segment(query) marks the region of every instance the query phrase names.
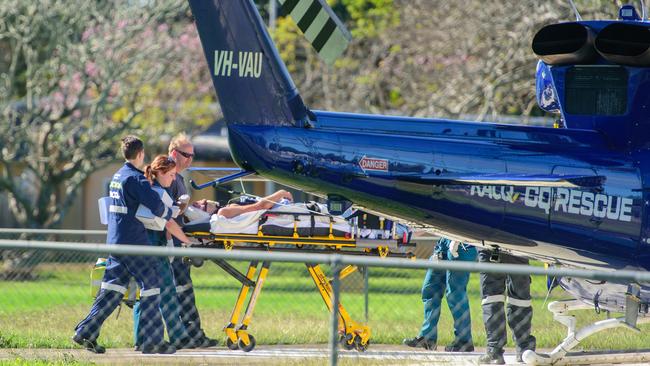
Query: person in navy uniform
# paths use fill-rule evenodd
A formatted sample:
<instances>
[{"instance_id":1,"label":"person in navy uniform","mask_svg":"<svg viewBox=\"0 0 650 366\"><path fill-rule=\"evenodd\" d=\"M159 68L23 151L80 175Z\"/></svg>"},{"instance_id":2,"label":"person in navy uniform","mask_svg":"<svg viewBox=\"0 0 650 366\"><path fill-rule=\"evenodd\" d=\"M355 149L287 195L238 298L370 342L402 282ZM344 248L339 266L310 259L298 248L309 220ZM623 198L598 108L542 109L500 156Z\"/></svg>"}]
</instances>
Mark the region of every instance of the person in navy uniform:
<instances>
[{"instance_id":1,"label":"person in navy uniform","mask_svg":"<svg viewBox=\"0 0 650 366\"><path fill-rule=\"evenodd\" d=\"M444 295L447 299L447 303L454 320L454 341L445 347L445 352L470 352L474 351L471 329L471 319L466 287L470 276L469 272L444 271L429 269L426 274L422 289L422 298L424 305L424 320L417 338L404 339L403 344L412 347L420 347L430 350L436 350L438 335L437 326L440 316L441 302ZM448 239L443 237L439 239L430 260L471 261L476 261L478 251L473 246Z\"/></svg>"},{"instance_id":2,"label":"person in navy uniform","mask_svg":"<svg viewBox=\"0 0 650 366\"><path fill-rule=\"evenodd\" d=\"M126 290L131 276L135 278L140 288L141 318L139 329L143 353L173 353L177 350L171 345L163 340L163 323L159 309L160 299L160 290L159 261L156 257L110 255L107 260L106 268L99 292L87 317L76 326L73 341L94 353L105 353L105 348L97 344L101 326L120 303ZM144 146L142 141L134 136L126 136L122 141L121 149L126 162L114 175L109 187L110 203L109 207L107 245L146 245L150 243L144 224L135 217L139 204L146 206L155 215L170 221L172 210L166 207L139 168L144 165Z\"/></svg>"}]
</instances>

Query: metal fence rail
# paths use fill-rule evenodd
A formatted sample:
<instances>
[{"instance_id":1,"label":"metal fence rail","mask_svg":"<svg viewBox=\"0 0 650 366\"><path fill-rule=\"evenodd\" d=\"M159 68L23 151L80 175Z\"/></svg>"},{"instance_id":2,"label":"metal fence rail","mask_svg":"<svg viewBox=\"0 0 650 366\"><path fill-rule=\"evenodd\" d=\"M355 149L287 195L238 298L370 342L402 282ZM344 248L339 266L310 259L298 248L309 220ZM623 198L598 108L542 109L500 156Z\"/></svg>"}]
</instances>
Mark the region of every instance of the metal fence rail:
<instances>
[{"instance_id":1,"label":"metal fence rail","mask_svg":"<svg viewBox=\"0 0 650 366\"><path fill-rule=\"evenodd\" d=\"M0 249L15 249L82 252L83 253L129 255L139 255L165 257L182 257L233 260L249 260L279 262L300 263L308 262L335 265L352 265L374 267L388 267L393 268L446 270L479 273L504 273L516 275L542 275L552 277L570 277L600 280L616 280L634 282L650 282L650 272L623 270L614 270L610 271L562 268L547 268L532 266L492 263L488 263L440 261L432 261L420 259L385 258L332 254L305 254L289 253L232 251L216 249L156 247L148 245L116 245L88 244L68 242L35 241L19 240L0 240Z\"/></svg>"},{"instance_id":2,"label":"metal fence rail","mask_svg":"<svg viewBox=\"0 0 650 366\"><path fill-rule=\"evenodd\" d=\"M17 228L0 228L0 234L34 234L51 235L49 234L58 235L106 235L108 230L85 230L63 229L39 229Z\"/></svg>"},{"instance_id":3,"label":"metal fence rail","mask_svg":"<svg viewBox=\"0 0 650 366\"><path fill-rule=\"evenodd\" d=\"M515 275L537 275L553 277L566 277L638 283L650 282L650 272L619 270L608 271L562 268L547 268L535 266L457 261L434 261L419 259L386 258L333 254L325 254L273 252L253 251L195 248L182 248L158 247L147 245L112 245L72 242L17 240L0 239L0 251L7 250L46 252L60 252L86 254L135 256L180 257L199 258L230 261L244 261L327 264L331 267L331 283L333 292L332 309L338 309L342 288L340 275L343 268L349 264L361 267L394 268L407 270L418 269L430 269L438 271L453 271L479 273L503 273ZM329 333L330 364L336 365L338 359L339 335L339 315L331 311ZM21 234L29 233L35 234L98 235L102 235L106 231L0 229L0 233Z\"/></svg>"}]
</instances>

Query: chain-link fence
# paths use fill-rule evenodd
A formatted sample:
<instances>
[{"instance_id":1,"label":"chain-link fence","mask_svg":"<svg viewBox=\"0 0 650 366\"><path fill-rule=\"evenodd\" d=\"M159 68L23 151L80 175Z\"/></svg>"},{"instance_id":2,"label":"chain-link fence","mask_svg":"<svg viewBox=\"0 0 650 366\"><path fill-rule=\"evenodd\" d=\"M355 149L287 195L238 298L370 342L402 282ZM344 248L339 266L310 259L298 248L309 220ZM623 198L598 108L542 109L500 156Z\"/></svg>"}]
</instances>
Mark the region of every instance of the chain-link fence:
<instances>
[{"instance_id":1,"label":"chain-link fence","mask_svg":"<svg viewBox=\"0 0 650 366\"><path fill-rule=\"evenodd\" d=\"M335 362L340 356L371 355L370 363L436 362L436 357L454 356L456 361L474 363L487 351L504 348L513 361L528 348L550 352L567 337L567 327L552 320L554 315L546 309L549 303L572 298L559 287L549 294L546 274L576 278L590 278L588 283L597 284L607 280L648 282L650 274L641 272L597 272L546 268L534 262L532 267L482 262L389 258L231 250L126 246L112 246L112 253L130 266L129 272L156 279L159 292L148 282L139 290L129 285L129 279L106 281L102 274L116 265L98 258L107 258L102 232L33 232L3 233L0 242L2 273L0 289L0 349L64 349L90 347L84 340L95 341L99 324L103 321L97 344L107 348L131 349L139 344L139 351L164 353L164 349L146 348L164 338L180 348L190 347L207 352L259 353L270 348L291 345L305 349L315 347L322 351L304 358L317 357L315 363ZM620 324L612 324L613 329L580 342L580 350L625 350L646 348L650 338L643 333L634 337ZM588 306L591 310L576 314L576 333L584 326L622 315L606 312L604 298ZM180 262L183 257L204 258L201 267L191 267L191 282L178 283L170 266L170 255ZM453 269L457 275L470 271L467 287L468 311L455 290L446 269ZM123 362L141 363L140 354L132 352ZM331 317L327 307L340 301L338 316ZM195 304L199 314L188 314L188 301ZM486 271L492 275L483 279L483 289L478 271ZM81 342L82 347L74 343L75 325ZM141 316L134 320L133 304ZM519 274L511 281L504 273ZM275 361L290 356L274 354ZM430 249L421 251L420 256L430 255ZM530 284L530 297L526 296L526 284ZM94 299L101 287L104 295ZM648 313L641 303L640 314ZM189 343L188 338L206 343ZM219 341L216 346L205 339ZM528 273L535 274L528 283ZM426 316L430 324L422 324ZM430 284L423 290L423 282Z\"/></svg>"}]
</instances>

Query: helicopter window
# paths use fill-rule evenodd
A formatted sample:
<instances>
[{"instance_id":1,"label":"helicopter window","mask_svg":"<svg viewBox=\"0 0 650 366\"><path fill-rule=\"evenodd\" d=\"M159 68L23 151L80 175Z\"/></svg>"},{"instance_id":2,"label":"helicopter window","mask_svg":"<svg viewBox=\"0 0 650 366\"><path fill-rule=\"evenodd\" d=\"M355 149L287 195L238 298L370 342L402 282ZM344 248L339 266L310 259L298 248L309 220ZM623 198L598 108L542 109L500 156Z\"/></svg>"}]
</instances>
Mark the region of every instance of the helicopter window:
<instances>
[{"instance_id":1,"label":"helicopter window","mask_svg":"<svg viewBox=\"0 0 650 366\"><path fill-rule=\"evenodd\" d=\"M602 66L577 66L569 69L566 74L566 94L565 98L566 112L570 114L583 115L621 115L625 113L627 104L627 92L628 74L626 69L622 67Z\"/></svg>"}]
</instances>

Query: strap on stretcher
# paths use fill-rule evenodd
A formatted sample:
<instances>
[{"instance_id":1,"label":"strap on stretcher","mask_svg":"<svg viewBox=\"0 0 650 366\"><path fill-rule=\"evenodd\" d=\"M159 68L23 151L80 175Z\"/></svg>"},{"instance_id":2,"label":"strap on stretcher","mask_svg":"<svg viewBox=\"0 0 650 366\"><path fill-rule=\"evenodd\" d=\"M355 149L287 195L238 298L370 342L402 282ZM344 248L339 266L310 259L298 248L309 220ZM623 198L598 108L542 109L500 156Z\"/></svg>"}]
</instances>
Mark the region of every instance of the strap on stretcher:
<instances>
[{"instance_id":1,"label":"strap on stretcher","mask_svg":"<svg viewBox=\"0 0 650 366\"><path fill-rule=\"evenodd\" d=\"M316 223L315 216L325 216L329 218L329 234L330 238L336 238L333 234L333 228L334 220L332 216L317 212L301 213L291 212L274 211L270 212L267 212L260 216L258 223L258 235L262 236L262 225L267 221L269 217L283 215L289 215L293 216L294 220L294 230L293 237L300 237L297 230L298 228L299 217L304 216L310 216L310 221L309 232L308 237L314 237L315 235Z\"/></svg>"},{"instance_id":2,"label":"strap on stretcher","mask_svg":"<svg viewBox=\"0 0 650 366\"><path fill-rule=\"evenodd\" d=\"M260 216L258 223L257 234L218 233L204 232L200 232L188 233L192 236L212 241L216 241L267 244L319 245L330 246L365 248L374 249L372 248L385 247L395 249L401 246L409 246L408 241L408 236L405 234L403 238L379 239L368 239L355 237L359 230L357 227L349 236L335 236L333 230L334 218L327 214L315 212L303 213L276 211L267 212ZM267 222L269 217L280 215L291 215L294 219L293 236L270 235L262 233L262 226ZM329 218L329 236L314 236L316 227L315 216L325 216ZM298 223L301 216L310 216L309 234L306 236L300 236L298 232Z\"/></svg>"}]
</instances>

